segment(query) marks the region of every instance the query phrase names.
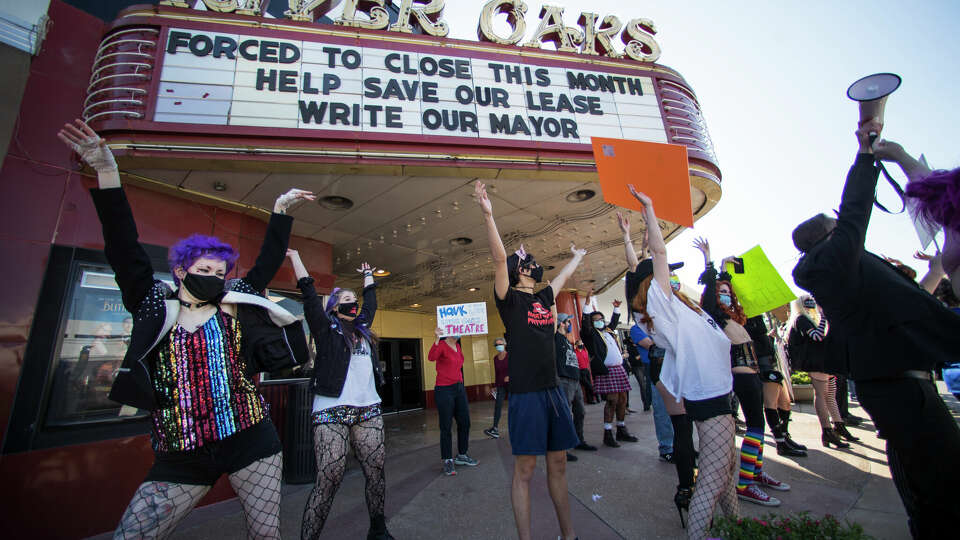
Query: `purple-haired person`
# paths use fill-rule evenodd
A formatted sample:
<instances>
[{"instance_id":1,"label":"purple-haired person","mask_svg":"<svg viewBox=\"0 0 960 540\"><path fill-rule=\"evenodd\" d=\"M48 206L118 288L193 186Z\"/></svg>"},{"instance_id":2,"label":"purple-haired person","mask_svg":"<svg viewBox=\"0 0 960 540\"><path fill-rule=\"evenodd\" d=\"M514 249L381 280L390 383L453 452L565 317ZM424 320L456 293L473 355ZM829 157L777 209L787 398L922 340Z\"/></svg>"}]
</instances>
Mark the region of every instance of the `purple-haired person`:
<instances>
[{"instance_id":1,"label":"purple-haired person","mask_svg":"<svg viewBox=\"0 0 960 540\"><path fill-rule=\"evenodd\" d=\"M108 397L125 405L124 410L144 409L150 412L155 462L128 505L115 532L115 538L167 537L221 476L226 474L244 509L247 536L259 538L280 538L281 444L253 378L256 373L301 363L307 355L301 326L294 316L261 295L284 261L293 219L284 213L293 202L315 199L311 192L293 189L277 198L255 266L241 278L225 280L239 257L234 248L214 237L193 235L180 241L169 249L169 262L177 290L155 278L150 258L138 241L137 227L123 188L115 159L103 139L79 119L75 124L66 124L57 136L98 173L98 188L90 190L102 227L105 254L113 270L126 309L134 316L129 346Z\"/></svg>"},{"instance_id":2,"label":"purple-haired person","mask_svg":"<svg viewBox=\"0 0 960 540\"><path fill-rule=\"evenodd\" d=\"M377 336L370 330L377 308L373 274L376 269L365 262L356 270L363 275L362 308L355 291L335 287L325 305L317 294L313 283L296 250L288 250L304 301L304 314L315 343L316 355L310 389L313 395L312 420L317 471L316 483L306 502L301 525L301 539L312 540L320 536L344 474L349 442L361 466L365 479L365 496L370 522L367 540L393 540L386 527L384 511L385 491L384 461L385 453L381 401L377 388L384 383L377 348Z\"/></svg>"}]
</instances>

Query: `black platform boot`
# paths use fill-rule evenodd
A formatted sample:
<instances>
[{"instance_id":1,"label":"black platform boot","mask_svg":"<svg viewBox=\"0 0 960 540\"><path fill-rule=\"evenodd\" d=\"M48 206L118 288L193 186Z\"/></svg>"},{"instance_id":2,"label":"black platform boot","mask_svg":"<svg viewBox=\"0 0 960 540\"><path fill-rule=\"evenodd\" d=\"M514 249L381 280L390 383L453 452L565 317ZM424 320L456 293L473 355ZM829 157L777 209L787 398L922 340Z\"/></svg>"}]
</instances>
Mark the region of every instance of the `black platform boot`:
<instances>
[{"instance_id":1,"label":"black platform boot","mask_svg":"<svg viewBox=\"0 0 960 540\"><path fill-rule=\"evenodd\" d=\"M849 443L843 442L833 429L829 428L822 428L822 432L821 441L823 446L829 448L831 444L835 445L838 449L845 448L849 448Z\"/></svg>"},{"instance_id":2,"label":"black platform boot","mask_svg":"<svg viewBox=\"0 0 960 540\"><path fill-rule=\"evenodd\" d=\"M848 441L859 441L860 439L849 432L846 426L843 422L834 422L833 424L835 433L844 439Z\"/></svg>"},{"instance_id":3,"label":"black platform boot","mask_svg":"<svg viewBox=\"0 0 960 540\"><path fill-rule=\"evenodd\" d=\"M634 436L630 435L625 426L617 426L616 437L616 441L633 442L638 442L638 438Z\"/></svg>"},{"instance_id":4,"label":"black platform boot","mask_svg":"<svg viewBox=\"0 0 960 540\"><path fill-rule=\"evenodd\" d=\"M612 430L604 429L603 444L606 446L616 448L620 447L620 445L615 438Z\"/></svg>"}]
</instances>

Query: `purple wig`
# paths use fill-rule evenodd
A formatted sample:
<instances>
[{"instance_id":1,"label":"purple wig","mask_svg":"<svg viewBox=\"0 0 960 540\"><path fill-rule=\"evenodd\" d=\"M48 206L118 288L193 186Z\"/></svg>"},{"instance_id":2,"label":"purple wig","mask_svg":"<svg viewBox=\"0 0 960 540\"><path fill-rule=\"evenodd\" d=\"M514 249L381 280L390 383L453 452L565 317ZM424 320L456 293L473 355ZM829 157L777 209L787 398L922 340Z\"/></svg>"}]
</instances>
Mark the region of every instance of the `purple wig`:
<instances>
[{"instance_id":1,"label":"purple wig","mask_svg":"<svg viewBox=\"0 0 960 540\"><path fill-rule=\"evenodd\" d=\"M355 292L348 289L334 288L331 293L327 303L325 309L328 314L332 319L337 320L337 306L340 302L341 296L346 293L352 293L356 299L357 296ZM377 339L376 335L368 328L369 321L360 321L360 324L354 324L354 329L364 337L372 344L376 343ZM348 337L344 336L345 340Z\"/></svg>"},{"instance_id":2,"label":"purple wig","mask_svg":"<svg viewBox=\"0 0 960 540\"><path fill-rule=\"evenodd\" d=\"M225 261L227 274L232 270L239 255L234 248L215 237L194 234L178 242L170 248L168 258L169 266L175 282L179 287L179 280L174 272L177 267L182 267L185 271L201 258L209 258Z\"/></svg>"},{"instance_id":3,"label":"purple wig","mask_svg":"<svg viewBox=\"0 0 960 540\"><path fill-rule=\"evenodd\" d=\"M949 171L943 170L935 171L925 178L908 183L906 187L906 195L915 199L919 213L925 221L938 224L946 228L960 231L960 167Z\"/></svg>"}]
</instances>

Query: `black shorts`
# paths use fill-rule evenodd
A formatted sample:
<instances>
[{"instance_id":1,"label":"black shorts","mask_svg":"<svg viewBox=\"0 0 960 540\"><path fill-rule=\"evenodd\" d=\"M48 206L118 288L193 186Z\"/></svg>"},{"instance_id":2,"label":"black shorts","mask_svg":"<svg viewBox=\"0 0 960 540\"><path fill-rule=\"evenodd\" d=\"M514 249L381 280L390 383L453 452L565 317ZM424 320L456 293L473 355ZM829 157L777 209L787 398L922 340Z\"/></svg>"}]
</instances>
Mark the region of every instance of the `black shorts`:
<instances>
[{"instance_id":1,"label":"black shorts","mask_svg":"<svg viewBox=\"0 0 960 540\"><path fill-rule=\"evenodd\" d=\"M180 452L156 453L155 461L144 482L152 481L211 486L224 474L232 474L259 460L281 452L282 447L275 428L269 419L266 419L224 440L206 443L198 449Z\"/></svg>"},{"instance_id":2,"label":"black shorts","mask_svg":"<svg viewBox=\"0 0 960 540\"><path fill-rule=\"evenodd\" d=\"M761 380L765 383L780 383L784 379L783 375L780 371L770 370L762 370L760 373Z\"/></svg>"},{"instance_id":3,"label":"black shorts","mask_svg":"<svg viewBox=\"0 0 960 540\"><path fill-rule=\"evenodd\" d=\"M731 404L730 394L728 393L723 395L703 400L690 400L684 399L684 406L688 417L695 421L704 421L716 416L725 414L732 415L733 411Z\"/></svg>"}]
</instances>

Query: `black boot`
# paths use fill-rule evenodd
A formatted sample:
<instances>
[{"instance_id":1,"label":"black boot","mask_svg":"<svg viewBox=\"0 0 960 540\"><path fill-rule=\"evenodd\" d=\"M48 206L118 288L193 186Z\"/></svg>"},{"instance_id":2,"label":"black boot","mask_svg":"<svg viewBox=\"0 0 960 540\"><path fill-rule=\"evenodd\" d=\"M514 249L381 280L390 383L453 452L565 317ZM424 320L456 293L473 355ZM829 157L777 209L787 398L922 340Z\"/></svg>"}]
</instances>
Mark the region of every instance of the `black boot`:
<instances>
[{"instance_id":1,"label":"black boot","mask_svg":"<svg viewBox=\"0 0 960 540\"><path fill-rule=\"evenodd\" d=\"M835 445L838 449L845 448L849 448L849 443L843 442L837 434L830 428L822 428L822 432L821 441L823 446L829 448L831 444Z\"/></svg>"},{"instance_id":2,"label":"black boot","mask_svg":"<svg viewBox=\"0 0 960 540\"><path fill-rule=\"evenodd\" d=\"M633 442L638 442L638 438L634 436L630 435L625 426L617 426L616 437L616 441Z\"/></svg>"},{"instance_id":3,"label":"black boot","mask_svg":"<svg viewBox=\"0 0 960 540\"><path fill-rule=\"evenodd\" d=\"M797 457L803 457L807 456L807 451L792 447L787 441L782 426L771 426L771 431L773 434L776 442L778 455Z\"/></svg>"},{"instance_id":4,"label":"black boot","mask_svg":"<svg viewBox=\"0 0 960 540\"><path fill-rule=\"evenodd\" d=\"M786 442L794 448L805 452L807 451L807 447L793 440L789 432L789 426L791 411L783 409L778 409L778 414L781 420L781 426Z\"/></svg>"},{"instance_id":5,"label":"black boot","mask_svg":"<svg viewBox=\"0 0 960 540\"><path fill-rule=\"evenodd\" d=\"M603 444L606 446L616 448L620 447L620 445L615 439L613 432L613 430L609 429L604 429Z\"/></svg>"},{"instance_id":6,"label":"black boot","mask_svg":"<svg viewBox=\"0 0 960 540\"><path fill-rule=\"evenodd\" d=\"M859 441L860 439L851 434L843 422L834 422L834 432L838 435L844 439L848 441Z\"/></svg>"},{"instance_id":7,"label":"black boot","mask_svg":"<svg viewBox=\"0 0 960 540\"><path fill-rule=\"evenodd\" d=\"M386 518L382 515L371 517L370 527L367 536L367 540L395 540L386 528L385 519Z\"/></svg>"},{"instance_id":8,"label":"black boot","mask_svg":"<svg viewBox=\"0 0 960 540\"><path fill-rule=\"evenodd\" d=\"M682 527L686 528L686 522L684 516L684 511L689 511L689 506L693 493L693 487L682 487L678 486L674 499L675 504L679 513Z\"/></svg>"}]
</instances>

